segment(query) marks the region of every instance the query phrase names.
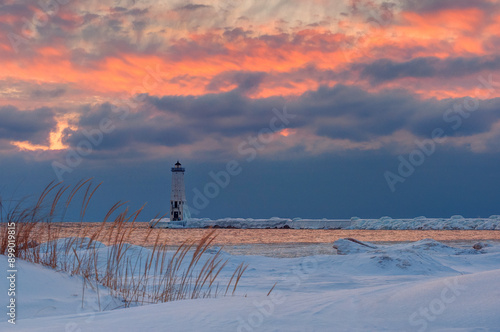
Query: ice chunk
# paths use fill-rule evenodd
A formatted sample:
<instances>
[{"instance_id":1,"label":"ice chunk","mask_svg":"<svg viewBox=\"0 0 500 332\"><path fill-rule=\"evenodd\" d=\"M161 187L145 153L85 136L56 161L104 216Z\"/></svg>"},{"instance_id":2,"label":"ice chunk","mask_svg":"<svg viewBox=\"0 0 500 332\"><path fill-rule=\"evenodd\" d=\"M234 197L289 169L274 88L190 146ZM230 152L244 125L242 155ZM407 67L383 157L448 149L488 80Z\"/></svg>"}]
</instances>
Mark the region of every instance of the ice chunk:
<instances>
[{"instance_id":1,"label":"ice chunk","mask_svg":"<svg viewBox=\"0 0 500 332\"><path fill-rule=\"evenodd\" d=\"M343 255L355 253L366 252L371 251L378 248L377 246L371 243L367 242L362 242L355 239L349 238L339 239L333 243L333 248L337 249L337 254Z\"/></svg>"}]
</instances>

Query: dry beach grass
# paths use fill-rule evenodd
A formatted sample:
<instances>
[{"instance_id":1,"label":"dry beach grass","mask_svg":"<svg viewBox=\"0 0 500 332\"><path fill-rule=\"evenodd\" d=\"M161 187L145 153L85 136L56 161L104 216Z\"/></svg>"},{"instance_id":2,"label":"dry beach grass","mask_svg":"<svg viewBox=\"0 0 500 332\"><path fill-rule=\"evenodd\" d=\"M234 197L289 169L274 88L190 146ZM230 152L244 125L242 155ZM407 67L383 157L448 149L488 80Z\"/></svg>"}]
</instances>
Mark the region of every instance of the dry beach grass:
<instances>
[{"instance_id":1,"label":"dry beach grass","mask_svg":"<svg viewBox=\"0 0 500 332\"><path fill-rule=\"evenodd\" d=\"M213 246L216 235L215 230L207 230L199 239L187 239L173 250L169 244L161 240L161 230L151 228L145 233L137 234L138 228L134 226L143 208L130 212L123 202L116 203L108 212L98 227L85 227L83 222L76 236L63 237L62 228L55 226L54 221L63 219L70 204L76 204L75 197L79 191L83 196L80 213L82 222L94 194L101 184L93 185L90 179L71 187L58 183L51 183L42 192L33 206L26 206L23 202L7 207L0 198L1 217L0 224L0 254L6 254L8 250L8 225L15 225L14 245L16 257L34 263L39 264L83 278L84 287L90 287L98 291L101 286L105 286L111 294L121 299L125 306L218 296L233 294L248 265L241 264L236 267L230 279L221 282L219 276L221 271L227 267L228 261L222 257L221 249ZM155 243L147 248L129 244L133 243Z\"/></svg>"}]
</instances>

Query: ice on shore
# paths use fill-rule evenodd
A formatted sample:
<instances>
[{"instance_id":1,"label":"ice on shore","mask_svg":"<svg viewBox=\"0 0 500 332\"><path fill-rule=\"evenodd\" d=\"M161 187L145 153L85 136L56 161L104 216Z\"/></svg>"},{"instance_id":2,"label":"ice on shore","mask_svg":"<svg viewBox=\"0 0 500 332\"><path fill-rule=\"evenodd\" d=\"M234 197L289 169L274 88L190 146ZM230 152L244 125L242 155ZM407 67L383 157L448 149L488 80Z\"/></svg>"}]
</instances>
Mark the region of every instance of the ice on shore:
<instances>
[{"instance_id":1,"label":"ice on shore","mask_svg":"<svg viewBox=\"0 0 500 332\"><path fill-rule=\"evenodd\" d=\"M344 239L340 239L334 242L333 246L337 251L337 253L341 255L364 252L370 252L411 250L416 252L425 253L432 253L456 255L465 254L476 254L480 252L473 248L463 248L453 247L431 239L425 239L414 242L401 244L387 245L375 244L368 242L364 242L350 238L346 238Z\"/></svg>"},{"instance_id":2,"label":"ice on shore","mask_svg":"<svg viewBox=\"0 0 500 332\"><path fill-rule=\"evenodd\" d=\"M455 274L459 274L459 272L436 259L434 256L447 255L475 255L481 252L470 247L466 249L448 246L432 239L426 239L411 243L405 244L383 245L377 245L367 242L363 242L353 239L338 239L333 245L339 255L347 255L356 261L356 268L365 272L398 275L402 274L417 275L423 275L434 274L438 272ZM354 266L354 263L348 262L348 265Z\"/></svg>"},{"instance_id":3,"label":"ice on shore","mask_svg":"<svg viewBox=\"0 0 500 332\"><path fill-rule=\"evenodd\" d=\"M488 218L465 218L459 215L455 215L449 218L435 218L419 217L408 219L395 219L386 216L378 219L362 219L355 217L348 219L321 219L283 218L275 217L267 219L239 218L224 218L220 219L196 218L180 221L170 221L167 219L153 220L149 223L157 227L174 228L206 228L210 227L219 228L239 228L243 229L254 228L260 229L271 228L312 229L356 229L379 230L500 230L500 215L493 215Z\"/></svg>"}]
</instances>

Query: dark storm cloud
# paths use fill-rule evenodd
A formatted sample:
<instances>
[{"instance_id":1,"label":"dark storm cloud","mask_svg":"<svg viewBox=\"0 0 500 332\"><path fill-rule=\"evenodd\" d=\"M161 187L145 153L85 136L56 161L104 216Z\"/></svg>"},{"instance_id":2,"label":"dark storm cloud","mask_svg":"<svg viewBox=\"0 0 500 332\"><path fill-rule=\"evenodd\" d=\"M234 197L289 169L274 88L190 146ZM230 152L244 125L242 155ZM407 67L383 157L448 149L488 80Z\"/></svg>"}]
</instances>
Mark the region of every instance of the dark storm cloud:
<instances>
[{"instance_id":1,"label":"dark storm cloud","mask_svg":"<svg viewBox=\"0 0 500 332\"><path fill-rule=\"evenodd\" d=\"M273 108L282 108L285 100L276 97L253 100L242 95L241 90L237 89L228 93L210 94L199 96L168 96L160 97L148 96L144 103L139 106L137 112L133 112L122 118L123 114L117 106L109 103L82 107L79 111L81 115L78 122L74 124L78 129L74 130L67 129L63 142L74 148L83 140L88 140L89 135L97 130L104 119L111 119L113 129L109 133L105 133L101 142L95 145L94 150L114 154L118 153L143 152L147 154L147 149L162 146L172 147L182 145L196 146L197 142L201 142L207 139L220 140L254 135L264 128L268 128L270 119L274 117Z\"/></svg>"},{"instance_id":2,"label":"dark storm cloud","mask_svg":"<svg viewBox=\"0 0 500 332\"><path fill-rule=\"evenodd\" d=\"M483 101L467 97L463 98L449 99L438 101L429 100L426 109L423 104L421 109L413 115L412 120L407 127L413 133L418 136L429 137L433 129L438 128L443 129L446 135L460 137L489 132L494 124L500 120L500 98ZM470 112L471 107L476 107L477 110Z\"/></svg>"},{"instance_id":3,"label":"dark storm cloud","mask_svg":"<svg viewBox=\"0 0 500 332\"><path fill-rule=\"evenodd\" d=\"M71 146L76 146L83 140L88 140L89 135L95 134L100 127L103 120L107 121L110 129L109 132L103 133L102 142L95 145L95 150L115 150L135 148L140 149L138 146L176 146L180 144L192 143L194 139L190 131L183 128L173 121L167 114L155 112L155 110L146 108L137 113L131 113L124 117L121 109L114 105L109 103L92 106L85 106L80 110L82 114L77 124L78 128L77 130L66 129L64 142Z\"/></svg>"},{"instance_id":4,"label":"dark storm cloud","mask_svg":"<svg viewBox=\"0 0 500 332\"><path fill-rule=\"evenodd\" d=\"M368 78L373 84L403 78L424 78L429 77L448 78L466 76L486 70L494 71L500 68L500 57L496 56L484 56L482 57L459 57L442 59L435 57L422 57L403 62L398 62L388 59L383 59L377 60L369 64L362 64L354 65L353 68L361 68L360 76Z\"/></svg>"},{"instance_id":5,"label":"dark storm cloud","mask_svg":"<svg viewBox=\"0 0 500 332\"><path fill-rule=\"evenodd\" d=\"M3 139L19 141L28 141L34 144L44 144L48 142L49 134L56 126L55 115L54 111L46 107L28 111L23 111L11 106L0 106L0 139Z\"/></svg>"},{"instance_id":6,"label":"dark storm cloud","mask_svg":"<svg viewBox=\"0 0 500 332\"><path fill-rule=\"evenodd\" d=\"M317 131L318 135L332 138L345 139L356 141L366 141L380 136L389 135L400 129L404 128L407 123L408 119L415 107L410 100L400 96L388 94L377 96L370 95L361 91L357 92L353 90L340 92L332 91L332 96L325 96L325 100L332 99L332 103L324 104L314 107L318 113L323 114L318 118ZM322 98L317 95L310 98Z\"/></svg>"},{"instance_id":7,"label":"dark storm cloud","mask_svg":"<svg viewBox=\"0 0 500 332\"><path fill-rule=\"evenodd\" d=\"M322 87L315 91L305 93L287 106L292 114L297 115L287 127L294 128L309 128L321 136L356 141L368 141L381 136L388 136L400 130L405 130L421 137L429 137L434 129L441 128L450 136L464 136L487 132L491 129L492 124L500 120L500 99L481 101L477 110L461 122L459 128L453 128L457 122L449 119L457 117L457 110L464 110L464 106L472 99L449 99L445 100L423 99L403 90L390 90L377 93L370 93L356 87L337 85L332 88ZM267 126L271 115L270 110L276 108L280 109L286 102L281 98L250 99L240 94L237 89L231 92L194 97L175 96L149 97L147 101L160 110L169 113L182 115L184 125L202 136L217 133L223 136L236 136L256 133Z\"/></svg>"},{"instance_id":8,"label":"dark storm cloud","mask_svg":"<svg viewBox=\"0 0 500 332\"><path fill-rule=\"evenodd\" d=\"M207 86L208 91L216 91L225 86L232 84L236 84L241 92L251 91L259 87L259 86L266 76L267 74L263 72L256 72L234 71L224 72L213 77L209 84Z\"/></svg>"},{"instance_id":9,"label":"dark storm cloud","mask_svg":"<svg viewBox=\"0 0 500 332\"><path fill-rule=\"evenodd\" d=\"M226 93L204 95L199 97L187 96L169 96L159 97L149 96L138 112L132 113L122 119L122 113L117 106L109 103L92 106L85 106L80 109L81 117L76 125L78 130L66 130L64 142L75 147L81 140L86 138L85 134L97 129L103 119L110 119L113 126L112 132L105 134L103 142L95 150L105 150L135 148L139 146L176 146L182 144L192 144L211 137L218 139L228 137L234 137L255 134L260 130L269 126L270 119L274 117L273 108L281 108L284 104L284 100L278 97L253 100L242 95L240 89Z\"/></svg>"},{"instance_id":10,"label":"dark storm cloud","mask_svg":"<svg viewBox=\"0 0 500 332\"><path fill-rule=\"evenodd\" d=\"M369 93L358 88L339 85L333 88L321 88L317 91L306 93L296 105L304 119L304 123L314 121L317 134L333 138L344 139L355 141L367 141L382 136L390 135L399 130L406 130L420 137L430 137L434 129L442 128L447 136L465 136L488 132L493 124L500 120L500 99L494 99L487 101L476 100L478 108L475 112L467 112L464 105L468 107L473 103L471 98L465 98L441 100L429 99L423 100L402 90L383 91L379 93ZM464 119L457 110L470 114ZM459 126L457 117L461 119Z\"/></svg>"},{"instance_id":11,"label":"dark storm cloud","mask_svg":"<svg viewBox=\"0 0 500 332\"><path fill-rule=\"evenodd\" d=\"M399 130L407 127L413 115L417 112L419 107L426 106L427 102L420 102L404 91L395 91L372 94L355 87L338 85L333 88L321 87L317 91L305 93L292 107L299 110L299 119L305 126L311 126L318 135L338 139L347 139L353 141L366 141L380 136L389 135Z\"/></svg>"},{"instance_id":12,"label":"dark storm cloud","mask_svg":"<svg viewBox=\"0 0 500 332\"><path fill-rule=\"evenodd\" d=\"M477 110L462 120L457 129L455 120L458 116L457 110L464 110L464 106L472 99L423 99L404 90L389 90L373 93L351 86L337 85L333 87L321 87L317 90L306 93L289 103L283 98L277 97L256 99L246 97L242 90L238 88L230 92L197 96L147 96L137 112L129 114L126 118L121 119L115 105L107 104L85 107L80 110L81 116L77 125L79 130L66 132L65 142L73 147L86 137L84 133L98 128L102 119L112 119L114 130L105 136L103 142L95 150L140 150L150 146L177 146L183 144L195 146L199 142L211 138L216 140L229 139L243 140L250 136L254 136L264 128L268 128L270 119L274 117L273 109L282 110L284 105L294 117L287 125L288 128L305 130L320 136L357 142L368 142L384 136L390 136L399 131L409 132L418 137L429 138L435 128L440 128L449 136L468 136L491 131L492 125L500 121L500 99L481 101Z\"/></svg>"},{"instance_id":13,"label":"dark storm cloud","mask_svg":"<svg viewBox=\"0 0 500 332\"><path fill-rule=\"evenodd\" d=\"M76 124L80 127L84 128L88 127L89 128L95 127L94 128L98 127L100 122L105 118L113 119L117 117L117 111L112 112L118 108L113 104L107 102L99 105L85 105L81 107L79 111L81 114L81 116Z\"/></svg>"},{"instance_id":14,"label":"dark storm cloud","mask_svg":"<svg viewBox=\"0 0 500 332\"><path fill-rule=\"evenodd\" d=\"M71 90L71 84L64 84L49 82L45 82L41 83L37 81L27 80L22 80L6 79L4 80L0 80L0 100L11 100L15 105L15 101L22 100L35 100L38 102L67 95Z\"/></svg>"},{"instance_id":15,"label":"dark storm cloud","mask_svg":"<svg viewBox=\"0 0 500 332\"><path fill-rule=\"evenodd\" d=\"M147 23L148 22L144 21L137 20L132 22L133 29L136 31L141 31L145 29L147 25Z\"/></svg>"},{"instance_id":16,"label":"dark storm cloud","mask_svg":"<svg viewBox=\"0 0 500 332\"><path fill-rule=\"evenodd\" d=\"M405 10L421 13L431 12L450 9L456 9L479 8L485 10L490 10L496 6L489 1L485 0L476 0L472 1L468 0L406 0L402 2L402 8Z\"/></svg>"},{"instance_id":17,"label":"dark storm cloud","mask_svg":"<svg viewBox=\"0 0 500 332\"><path fill-rule=\"evenodd\" d=\"M146 14L150 11L149 10L148 8L141 9L137 8L133 8L127 12L128 15L135 16L141 16Z\"/></svg>"},{"instance_id":18,"label":"dark storm cloud","mask_svg":"<svg viewBox=\"0 0 500 332\"><path fill-rule=\"evenodd\" d=\"M251 35L252 32L250 31L246 31L239 27L232 29L226 29L223 34L223 37L229 41L233 41L238 39L239 38L245 38L250 35Z\"/></svg>"},{"instance_id":19,"label":"dark storm cloud","mask_svg":"<svg viewBox=\"0 0 500 332\"><path fill-rule=\"evenodd\" d=\"M64 88L56 88L54 89L37 89L33 90L30 94L31 98L42 99L56 98L60 97L66 93L66 89Z\"/></svg>"},{"instance_id":20,"label":"dark storm cloud","mask_svg":"<svg viewBox=\"0 0 500 332\"><path fill-rule=\"evenodd\" d=\"M232 85L236 85L239 92L243 93L248 92L252 92L257 89L263 89L276 87L284 87L293 89L295 83L301 83L309 81L313 81L319 84L329 84L334 81L342 79L347 79L352 76L350 72L337 72L327 69L321 69L313 64L309 64L305 66L285 72L281 71L257 72L259 71L226 71L214 76L206 86L206 90L215 92L226 89Z\"/></svg>"},{"instance_id":21,"label":"dark storm cloud","mask_svg":"<svg viewBox=\"0 0 500 332\"><path fill-rule=\"evenodd\" d=\"M200 9L212 8L211 6L200 4L186 4L186 5L179 7L175 10L182 11L194 11Z\"/></svg>"},{"instance_id":22,"label":"dark storm cloud","mask_svg":"<svg viewBox=\"0 0 500 332\"><path fill-rule=\"evenodd\" d=\"M103 135L102 143L95 144L94 150L99 151L111 151L115 152L128 151L133 151L140 152L144 147L167 146L171 147L194 142L190 138L189 132L178 127L169 126L159 119L156 120L160 123L155 124L147 123L143 123L132 126L125 124L118 124L116 128L111 133L107 133ZM96 128L80 128L77 131L67 130L65 134L67 136L64 142L70 146L75 147L82 141L87 141L89 136L84 135Z\"/></svg>"},{"instance_id":23,"label":"dark storm cloud","mask_svg":"<svg viewBox=\"0 0 500 332\"><path fill-rule=\"evenodd\" d=\"M285 103L284 99L280 97L265 98L259 99L251 99L246 97L237 89L230 92L217 94L209 94L197 97L189 96L179 96L149 97L148 102L155 106L159 110L181 116L185 125L199 135L200 139L205 135L219 135L231 137L256 133L261 129L269 126L269 120L274 116L272 112L273 108L281 108Z\"/></svg>"},{"instance_id":24,"label":"dark storm cloud","mask_svg":"<svg viewBox=\"0 0 500 332\"><path fill-rule=\"evenodd\" d=\"M100 15L92 13L86 13L82 16L81 16L84 25L89 23L99 18L100 16Z\"/></svg>"},{"instance_id":25,"label":"dark storm cloud","mask_svg":"<svg viewBox=\"0 0 500 332\"><path fill-rule=\"evenodd\" d=\"M1 4L0 2L0 13L3 14L9 14L22 17L30 17L32 16L34 12L34 8L28 4L21 3L5 4Z\"/></svg>"},{"instance_id":26,"label":"dark storm cloud","mask_svg":"<svg viewBox=\"0 0 500 332\"><path fill-rule=\"evenodd\" d=\"M127 8L116 6L118 7L113 7L109 10L112 12L117 12L122 13L127 11Z\"/></svg>"}]
</instances>

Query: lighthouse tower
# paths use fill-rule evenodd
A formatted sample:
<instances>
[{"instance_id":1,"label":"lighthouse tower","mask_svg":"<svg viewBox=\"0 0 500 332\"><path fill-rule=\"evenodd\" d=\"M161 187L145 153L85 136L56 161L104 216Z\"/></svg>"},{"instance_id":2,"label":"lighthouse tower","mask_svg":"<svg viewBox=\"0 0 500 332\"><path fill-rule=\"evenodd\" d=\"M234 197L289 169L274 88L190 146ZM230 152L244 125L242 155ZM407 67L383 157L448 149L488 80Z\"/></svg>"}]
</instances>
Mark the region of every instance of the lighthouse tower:
<instances>
[{"instance_id":1,"label":"lighthouse tower","mask_svg":"<svg viewBox=\"0 0 500 332\"><path fill-rule=\"evenodd\" d=\"M184 175L185 170L182 166L178 160L174 167L171 168L172 174L172 187L170 205L170 221L178 221L183 220L184 216L184 207L186 200L185 196Z\"/></svg>"}]
</instances>

